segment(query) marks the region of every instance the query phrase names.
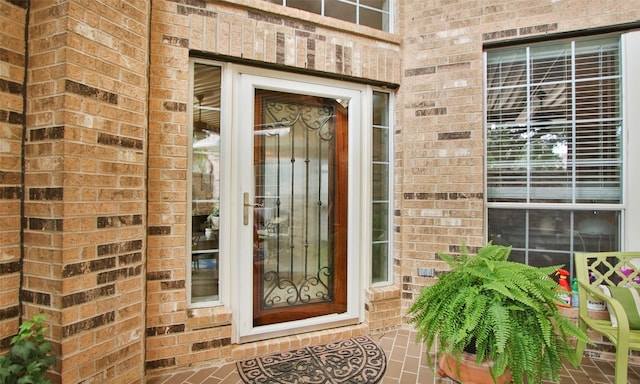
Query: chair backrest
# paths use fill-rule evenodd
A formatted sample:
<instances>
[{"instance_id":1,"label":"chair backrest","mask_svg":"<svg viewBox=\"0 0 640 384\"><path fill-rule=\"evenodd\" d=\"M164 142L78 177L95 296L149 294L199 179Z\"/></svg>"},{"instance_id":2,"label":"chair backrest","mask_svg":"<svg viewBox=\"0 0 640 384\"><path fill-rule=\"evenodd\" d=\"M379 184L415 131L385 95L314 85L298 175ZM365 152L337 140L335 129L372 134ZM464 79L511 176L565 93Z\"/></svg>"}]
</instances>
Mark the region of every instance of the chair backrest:
<instances>
[{"instance_id":1,"label":"chair backrest","mask_svg":"<svg viewBox=\"0 0 640 384\"><path fill-rule=\"evenodd\" d=\"M596 287L600 285L617 286L625 286L628 284L640 284L640 252L605 252L589 253L575 252L575 260L576 276L580 282L584 283L589 282L592 286Z\"/></svg>"}]
</instances>

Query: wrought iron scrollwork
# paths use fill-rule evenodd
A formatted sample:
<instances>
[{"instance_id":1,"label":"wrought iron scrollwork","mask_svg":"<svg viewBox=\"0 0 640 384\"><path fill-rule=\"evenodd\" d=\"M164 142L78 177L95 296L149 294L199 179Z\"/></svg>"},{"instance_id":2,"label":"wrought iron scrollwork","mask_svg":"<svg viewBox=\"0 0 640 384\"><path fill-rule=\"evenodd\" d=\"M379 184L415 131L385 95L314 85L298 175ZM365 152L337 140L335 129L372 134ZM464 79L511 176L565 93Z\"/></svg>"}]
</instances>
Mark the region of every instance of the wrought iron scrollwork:
<instances>
[{"instance_id":1,"label":"wrought iron scrollwork","mask_svg":"<svg viewBox=\"0 0 640 384\"><path fill-rule=\"evenodd\" d=\"M329 239L331 233L327 201L331 182L328 169L330 156L333 152L336 109L331 103L315 102L311 99L294 100L290 98L264 98L262 124L256 131L263 137L261 145L270 152L271 169L275 168L271 191L260 191L268 196L278 218L283 214L281 204L282 191L288 198L288 205L285 209L288 218L287 229L276 225L271 233L268 226L263 234L263 241L271 241L270 258L262 264L262 308L302 305L309 303L332 301L334 273L330 257L325 256L331 246Z\"/></svg>"},{"instance_id":2,"label":"wrought iron scrollwork","mask_svg":"<svg viewBox=\"0 0 640 384\"><path fill-rule=\"evenodd\" d=\"M278 273L274 271L265 272L263 279L265 283L271 285L270 289L265 294L263 298L263 303L265 307L271 307L285 302L290 305L296 304L299 300L300 294L296 285L292 280L280 277ZM277 291L284 291L287 295L283 297L279 294L273 293Z\"/></svg>"},{"instance_id":3,"label":"wrought iron scrollwork","mask_svg":"<svg viewBox=\"0 0 640 384\"><path fill-rule=\"evenodd\" d=\"M320 269L316 275L307 277L301 283L297 284L290 279L281 277L276 271L269 271L264 273L263 278L265 285L269 287L263 298L263 306L266 308L277 306L278 304L297 305L309 303L313 301L330 301L334 298L330 295L329 285L329 281L333 274L332 269L326 266Z\"/></svg>"},{"instance_id":4,"label":"wrought iron scrollwork","mask_svg":"<svg viewBox=\"0 0 640 384\"><path fill-rule=\"evenodd\" d=\"M331 292L328 285L329 279L332 275L332 269L326 266L321 268L315 276L308 277L301 285L299 291L300 300L305 303L310 302L313 298L325 301L329 301L333 299L329 293ZM323 276L325 280L322 279Z\"/></svg>"},{"instance_id":5,"label":"wrought iron scrollwork","mask_svg":"<svg viewBox=\"0 0 640 384\"><path fill-rule=\"evenodd\" d=\"M289 128L300 122L308 129L312 131L317 131L320 138L325 141L329 141L333 139L334 134L330 122L335 115L333 106L317 104L286 102L274 100L267 102L266 111L272 122L265 128L270 129Z\"/></svg>"}]
</instances>

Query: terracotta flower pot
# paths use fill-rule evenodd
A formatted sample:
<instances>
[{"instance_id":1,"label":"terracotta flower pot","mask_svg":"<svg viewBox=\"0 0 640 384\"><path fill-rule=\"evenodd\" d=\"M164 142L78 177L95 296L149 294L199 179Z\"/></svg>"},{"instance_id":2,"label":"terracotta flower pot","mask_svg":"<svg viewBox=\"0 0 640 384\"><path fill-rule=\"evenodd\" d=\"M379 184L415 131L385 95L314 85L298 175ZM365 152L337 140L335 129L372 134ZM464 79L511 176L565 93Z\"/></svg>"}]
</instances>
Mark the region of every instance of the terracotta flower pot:
<instances>
[{"instance_id":1,"label":"terracotta flower pot","mask_svg":"<svg viewBox=\"0 0 640 384\"><path fill-rule=\"evenodd\" d=\"M475 364L476 355L464 353L458 367L457 359L448 355L443 355L440 359L438 373L441 376L445 376L464 384L493 384L494 382L488 369L493 364L490 362L485 362L480 365ZM511 382L512 378L511 373L507 371L497 378L496 384L507 384Z\"/></svg>"}]
</instances>

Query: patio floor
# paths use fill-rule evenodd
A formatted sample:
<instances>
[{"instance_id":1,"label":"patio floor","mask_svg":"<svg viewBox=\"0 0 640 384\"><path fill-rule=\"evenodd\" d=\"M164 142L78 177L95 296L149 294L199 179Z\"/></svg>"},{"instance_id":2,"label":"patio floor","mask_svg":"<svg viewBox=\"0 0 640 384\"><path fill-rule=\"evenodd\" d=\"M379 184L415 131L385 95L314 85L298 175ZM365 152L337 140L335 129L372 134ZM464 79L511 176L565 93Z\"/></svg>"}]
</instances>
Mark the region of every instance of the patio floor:
<instances>
[{"instance_id":1,"label":"patio floor","mask_svg":"<svg viewBox=\"0 0 640 384\"><path fill-rule=\"evenodd\" d=\"M386 372L381 384L421 384L434 383L445 384L454 382L448 379L439 378L427 365L424 345L415 343L415 331L410 328L403 328L374 338L378 342L387 355L388 362ZM186 370L148 377L147 384L243 384L237 371L235 363L231 363L221 366L204 368L196 370ZM612 363L607 361L585 358L582 365L577 370L570 366L561 373L561 384L583 384L587 383L604 384L614 384L614 367ZM640 384L640 365L629 365L628 384Z\"/></svg>"}]
</instances>

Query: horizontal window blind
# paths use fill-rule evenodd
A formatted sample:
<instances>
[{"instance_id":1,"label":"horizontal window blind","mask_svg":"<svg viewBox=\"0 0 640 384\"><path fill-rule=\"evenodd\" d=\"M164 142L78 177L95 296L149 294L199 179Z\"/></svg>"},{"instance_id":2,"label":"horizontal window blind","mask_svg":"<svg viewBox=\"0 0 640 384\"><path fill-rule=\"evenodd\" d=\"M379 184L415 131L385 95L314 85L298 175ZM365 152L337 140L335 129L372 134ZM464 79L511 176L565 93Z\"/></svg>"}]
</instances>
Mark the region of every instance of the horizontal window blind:
<instances>
[{"instance_id":1,"label":"horizontal window blind","mask_svg":"<svg viewBox=\"0 0 640 384\"><path fill-rule=\"evenodd\" d=\"M537 47L521 47L489 52L487 67L486 125L487 129L487 187L488 201L590 203L621 203L622 140L621 117L621 80L619 43L617 38L609 38L551 44Z\"/></svg>"}]
</instances>

